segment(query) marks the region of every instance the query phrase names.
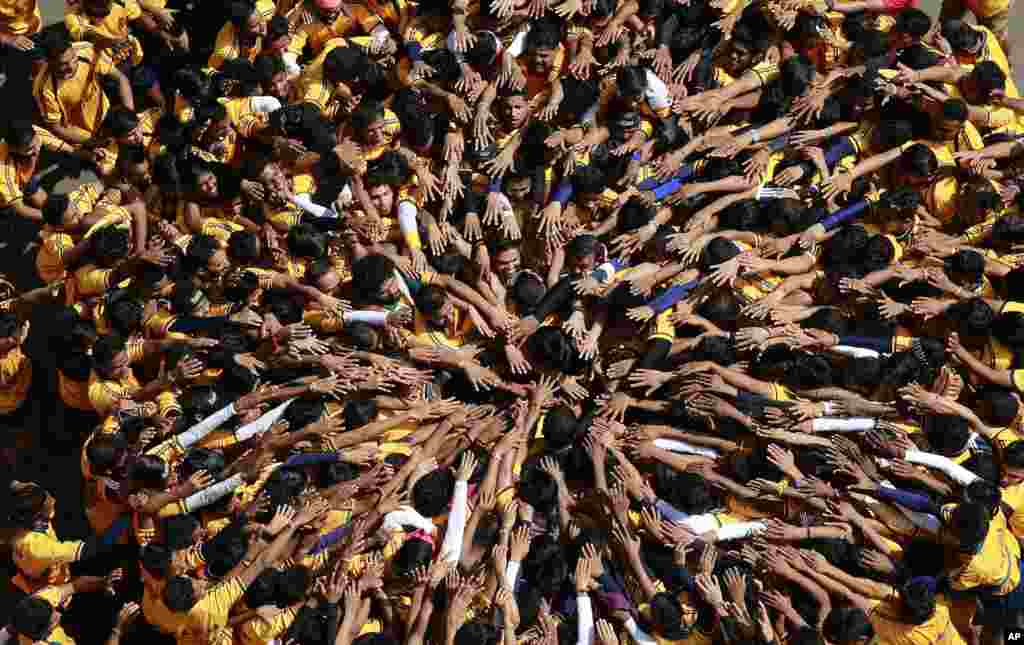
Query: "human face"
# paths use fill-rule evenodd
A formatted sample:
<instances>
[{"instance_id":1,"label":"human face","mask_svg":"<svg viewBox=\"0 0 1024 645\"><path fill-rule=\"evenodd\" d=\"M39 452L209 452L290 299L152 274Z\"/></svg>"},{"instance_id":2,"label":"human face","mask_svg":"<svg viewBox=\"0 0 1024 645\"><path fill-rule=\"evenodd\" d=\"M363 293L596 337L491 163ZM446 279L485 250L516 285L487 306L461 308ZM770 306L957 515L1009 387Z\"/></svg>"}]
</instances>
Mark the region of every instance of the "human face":
<instances>
[{"instance_id":1,"label":"human face","mask_svg":"<svg viewBox=\"0 0 1024 645\"><path fill-rule=\"evenodd\" d=\"M267 91L270 95L280 99L286 99L290 94L290 84L287 72L280 72L272 77L268 84Z\"/></svg>"},{"instance_id":2,"label":"human face","mask_svg":"<svg viewBox=\"0 0 1024 645\"><path fill-rule=\"evenodd\" d=\"M199 192L204 196L212 199L218 197L218 185L216 176L210 173L204 173L199 175L197 182Z\"/></svg>"},{"instance_id":3,"label":"human face","mask_svg":"<svg viewBox=\"0 0 1024 645\"><path fill-rule=\"evenodd\" d=\"M261 174L260 179L264 186L269 190L272 195L282 195L287 193L289 188L287 178L278 165L274 164L267 164Z\"/></svg>"},{"instance_id":4,"label":"human face","mask_svg":"<svg viewBox=\"0 0 1024 645\"><path fill-rule=\"evenodd\" d=\"M729 71L731 75L744 71L749 67L753 57L753 53L746 45L737 42L732 45L726 62L730 69Z\"/></svg>"},{"instance_id":5,"label":"human face","mask_svg":"<svg viewBox=\"0 0 1024 645\"><path fill-rule=\"evenodd\" d=\"M571 267L575 274L585 274L590 272L594 267L596 263L595 255L591 254L571 258Z\"/></svg>"},{"instance_id":6,"label":"human face","mask_svg":"<svg viewBox=\"0 0 1024 645\"><path fill-rule=\"evenodd\" d=\"M511 179L506 185L505 190L506 195L513 204L519 204L526 200L529 196L531 187L529 178L519 178Z\"/></svg>"},{"instance_id":7,"label":"human face","mask_svg":"<svg viewBox=\"0 0 1024 645\"><path fill-rule=\"evenodd\" d=\"M230 262L227 255L223 249L218 249L209 259L207 267L209 271L217 275L219 275L226 271L230 266Z\"/></svg>"},{"instance_id":8,"label":"human face","mask_svg":"<svg viewBox=\"0 0 1024 645\"><path fill-rule=\"evenodd\" d=\"M386 144L386 125L384 119L378 119L367 126L365 134L365 139L367 144L374 147Z\"/></svg>"},{"instance_id":9,"label":"human face","mask_svg":"<svg viewBox=\"0 0 1024 645\"><path fill-rule=\"evenodd\" d=\"M525 122L529 115L528 108L528 102L525 96L515 95L505 99L505 112L506 126L511 130L520 128Z\"/></svg>"},{"instance_id":10,"label":"human face","mask_svg":"<svg viewBox=\"0 0 1024 645\"><path fill-rule=\"evenodd\" d=\"M537 48L528 54L528 60L531 70L535 73L541 74L549 72L553 68L556 56L557 50L551 49Z\"/></svg>"},{"instance_id":11,"label":"human face","mask_svg":"<svg viewBox=\"0 0 1024 645\"><path fill-rule=\"evenodd\" d=\"M73 48L70 48L62 53L57 60L55 66L55 74L58 79L65 80L73 77L77 69L78 63L77 54Z\"/></svg>"},{"instance_id":12,"label":"human face","mask_svg":"<svg viewBox=\"0 0 1024 645\"><path fill-rule=\"evenodd\" d=\"M140 163L126 163L122 164L123 175L127 179L129 183L141 189L145 189L152 183L152 179L148 160L145 160Z\"/></svg>"},{"instance_id":13,"label":"human face","mask_svg":"<svg viewBox=\"0 0 1024 645\"><path fill-rule=\"evenodd\" d=\"M262 36L266 35L266 24L259 12L254 11L249 17L245 26L245 34L253 36Z\"/></svg>"},{"instance_id":14,"label":"human face","mask_svg":"<svg viewBox=\"0 0 1024 645\"><path fill-rule=\"evenodd\" d=\"M387 185L379 185L370 189L369 196L371 202L379 214L384 215L390 214L393 206L393 191L391 187Z\"/></svg>"},{"instance_id":15,"label":"human face","mask_svg":"<svg viewBox=\"0 0 1024 645\"><path fill-rule=\"evenodd\" d=\"M493 259L493 268L503 285L508 286L513 278L520 271L521 263L521 258L519 248L508 248L497 253Z\"/></svg>"}]
</instances>

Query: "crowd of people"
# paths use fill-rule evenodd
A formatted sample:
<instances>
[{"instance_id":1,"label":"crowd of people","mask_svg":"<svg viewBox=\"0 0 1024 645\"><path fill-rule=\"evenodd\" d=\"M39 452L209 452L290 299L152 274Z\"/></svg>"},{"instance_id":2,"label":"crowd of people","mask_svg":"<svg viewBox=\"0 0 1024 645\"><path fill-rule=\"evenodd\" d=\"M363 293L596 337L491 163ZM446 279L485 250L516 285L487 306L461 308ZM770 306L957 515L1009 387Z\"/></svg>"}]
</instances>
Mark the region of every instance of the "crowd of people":
<instances>
[{"instance_id":1,"label":"crowd of people","mask_svg":"<svg viewBox=\"0 0 1024 645\"><path fill-rule=\"evenodd\" d=\"M33 311L56 311L45 345L57 363L57 389L80 455L88 535L58 535L52 520L63 501L37 483L12 480L0 490L0 516L17 592L1 612L0 644L107 645L953 645L1001 644L1024 625L1024 194L1024 107L1007 58L1010 0L946 0L936 17L903 0L205 0L68 0L63 22L44 27L36 0L1 0L0 35L6 125L0 152L0 205L5 219L35 223L38 240L4 252L35 265L41 287L0 284L0 420L6 465L20 457L11 436L23 428L35 373L24 345Z\"/></svg>"}]
</instances>

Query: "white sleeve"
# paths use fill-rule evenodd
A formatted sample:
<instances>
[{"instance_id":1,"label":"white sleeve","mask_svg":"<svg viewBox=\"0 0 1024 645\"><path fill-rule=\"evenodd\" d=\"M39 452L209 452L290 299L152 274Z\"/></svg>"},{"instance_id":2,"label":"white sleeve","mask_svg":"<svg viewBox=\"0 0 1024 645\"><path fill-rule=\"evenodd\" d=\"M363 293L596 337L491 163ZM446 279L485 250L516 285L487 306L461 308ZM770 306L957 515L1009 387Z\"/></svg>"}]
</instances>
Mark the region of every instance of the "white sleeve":
<instances>
[{"instance_id":1,"label":"white sleeve","mask_svg":"<svg viewBox=\"0 0 1024 645\"><path fill-rule=\"evenodd\" d=\"M836 345L831 348L832 352L856 358L876 358L880 356L878 352L870 349L844 345Z\"/></svg>"},{"instance_id":2,"label":"white sleeve","mask_svg":"<svg viewBox=\"0 0 1024 645\"><path fill-rule=\"evenodd\" d=\"M577 593L577 645L593 645L595 631L593 611L590 597L588 593Z\"/></svg>"},{"instance_id":3,"label":"white sleeve","mask_svg":"<svg viewBox=\"0 0 1024 645\"><path fill-rule=\"evenodd\" d=\"M413 201L403 200L398 205L398 216L399 226L403 236L418 235L418 224L417 219L418 209Z\"/></svg>"},{"instance_id":4,"label":"white sleeve","mask_svg":"<svg viewBox=\"0 0 1024 645\"><path fill-rule=\"evenodd\" d=\"M525 42L529 29L527 29L520 32L513 38L512 42L506 50L505 49L504 55L513 57L514 58L518 58L523 52L525 48Z\"/></svg>"},{"instance_id":5,"label":"white sleeve","mask_svg":"<svg viewBox=\"0 0 1024 645\"><path fill-rule=\"evenodd\" d=\"M343 313L343 320L346 324L360 322L375 326L386 326L388 312L384 311L368 310L358 310Z\"/></svg>"},{"instance_id":6,"label":"white sleeve","mask_svg":"<svg viewBox=\"0 0 1024 645\"><path fill-rule=\"evenodd\" d=\"M284 52L281 57L289 77L297 76L301 74L301 67L298 63L298 56L291 52Z\"/></svg>"},{"instance_id":7,"label":"white sleeve","mask_svg":"<svg viewBox=\"0 0 1024 645\"><path fill-rule=\"evenodd\" d=\"M679 453L698 455L715 458L719 457L719 452L715 449L693 445L681 440L669 439L656 439L654 442L655 447L672 452Z\"/></svg>"},{"instance_id":8,"label":"white sleeve","mask_svg":"<svg viewBox=\"0 0 1024 645\"><path fill-rule=\"evenodd\" d=\"M435 533L436 527L430 519L423 516L410 506L403 506L396 510L391 512L386 515L381 526L386 530L391 530L400 529L405 525L410 525L429 533Z\"/></svg>"},{"instance_id":9,"label":"white sleeve","mask_svg":"<svg viewBox=\"0 0 1024 645\"><path fill-rule=\"evenodd\" d=\"M459 481L455 483L452 507L448 520L448 524L441 550L442 556L446 561L458 563L461 558L462 544L468 516L468 482Z\"/></svg>"},{"instance_id":10,"label":"white sleeve","mask_svg":"<svg viewBox=\"0 0 1024 645\"><path fill-rule=\"evenodd\" d=\"M302 193L290 196L290 201L295 205L299 207L306 212L316 217L323 217L330 214L329 209L314 203L308 194Z\"/></svg>"},{"instance_id":11,"label":"white sleeve","mask_svg":"<svg viewBox=\"0 0 1024 645\"><path fill-rule=\"evenodd\" d=\"M266 431L282 416L287 408L295 399L289 399L266 413L254 421L239 428L235 433L236 438L241 442Z\"/></svg>"},{"instance_id":12,"label":"white sleeve","mask_svg":"<svg viewBox=\"0 0 1024 645\"><path fill-rule=\"evenodd\" d=\"M631 617L625 622L624 627L637 645L657 645L657 642L648 634L639 628L634 619Z\"/></svg>"},{"instance_id":13,"label":"white sleeve","mask_svg":"<svg viewBox=\"0 0 1024 645\"><path fill-rule=\"evenodd\" d=\"M230 478L212 485L186 498L183 502L184 510L189 513L209 505L230 494L244 483L242 475L235 475Z\"/></svg>"},{"instance_id":14,"label":"white sleeve","mask_svg":"<svg viewBox=\"0 0 1024 645\"><path fill-rule=\"evenodd\" d=\"M234 404L232 403L209 416L205 418L197 424L176 436L175 440L177 444L182 451L187 451L190 447L204 438L208 434L222 425L235 414Z\"/></svg>"},{"instance_id":15,"label":"white sleeve","mask_svg":"<svg viewBox=\"0 0 1024 645\"><path fill-rule=\"evenodd\" d=\"M966 486L980 478L974 473L943 456L916 450L907 450L905 456L905 460L909 462L926 466L937 469L961 485Z\"/></svg>"},{"instance_id":16,"label":"white sleeve","mask_svg":"<svg viewBox=\"0 0 1024 645\"><path fill-rule=\"evenodd\" d=\"M876 427L877 419L865 417L855 417L851 418L819 418L812 420L812 428L814 432L852 432L872 430Z\"/></svg>"},{"instance_id":17,"label":"white sleeve","mask_svg":"<svg viewBox=\"0 0 1024 645\"><path fill-rule=\"evenodd\" d=\"M505 583L507 588L514 590L518 579L519 571L522 564L518 561L508 561L505 572Z\"/></svg>"},{"instance_id":18,"label":"white sleeve","mask_svg":"<svg viewBox=\"0 0 1024 645\"><path fill-rule=\"evenodd\" d=\"M254 97L251 97L251 105L255 113L269 113L277 110L282 107L281 102L276 97L268 96L258 96Z\"/></svg>"},{"instance_id":19,"label":"white sleeve","mask_svg":"<svg viewBox=\"0 0 1024 645\"><path fill-rule=\"evenodd\" d=\"M698 535L717 530L720 524L713 514L709 514L697 515L691 516L682 521L682 525Z\"/></svg>"},{"instance_id":20,"label":"white sleeve","mask_svg":"<svg viewBox=\"0 0 1024 645\"><path fill-rule=\"evenodd\" d=\"M672 101L667 87L663 81L649 69L645 70L646 80L645 98L649 106L655 111L671 107Z\"/></svg>"},{"instance_id":21,"label":"white sleeve","mask_svg":"<svg viewBox=\"0 0 1024 645\"><path fill-rule=\"evenodd\" d=\"M446 47L453 55L456 61L460 64L465 63L465 52L459 51L455 45L455 32L453 29L448 35L446 39Z\"/></svg>"},{"instance_id":22,"label":"white sleeve","mask_svg":"<svg viewBox=\"0 0 1024 645\"><path fill-rule=\"evenodd\" d=\"M765 530L766 526L763 522L742 522L724 525L716 531L716 542L721 542L740 539L761 533Z\"/></svg>"}]
</instances>

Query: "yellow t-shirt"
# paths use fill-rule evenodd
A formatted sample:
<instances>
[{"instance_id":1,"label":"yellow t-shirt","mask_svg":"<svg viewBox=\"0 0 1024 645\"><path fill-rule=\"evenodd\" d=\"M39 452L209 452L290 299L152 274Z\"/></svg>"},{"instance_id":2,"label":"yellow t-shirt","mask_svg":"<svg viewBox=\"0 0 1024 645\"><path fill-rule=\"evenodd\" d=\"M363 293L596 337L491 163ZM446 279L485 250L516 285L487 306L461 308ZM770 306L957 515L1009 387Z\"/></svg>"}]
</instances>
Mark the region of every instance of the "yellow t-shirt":
<instances>
[{"instance_id":1,"label":"yellow t-shirt","mask_svg":"<svg viewBox=\"0 0 1024 645\"><path fill-rule=\"evenodd\" d=\"M988 533L979 550L974 554L957 570L951 574L951 588L957 590L965 590L981 587L996 587L995 595L1005 595L1014 590L1020 582L1020 561L1021 553L1018 541L1010 532L1005 515L1000 510L991 521ZM954 505L948 505L943 510L943 520L947 518Z\"/></svg>"},{"instance_id":2,"label":"yellow t-shirt","mask_svg":"<svg viewBox=\"0 0 1024 645\"><path fill-rule=\"evenodd\" d=\"M260 617L254 618L244 623L236 629L236 641L238 645L265 645L277 638L287 630L294 620L298 613L298 608L289 608L279 612L268 621Z\"/></svg>"},{"instance_id":3,"label":"yellow t-shirt","mask_svg":"<svg viewBox=\"0 0 1024 645\"><path fill-rule=\"evenodd\" d=\"M896 604L898 599L886 600L871 600L872 605L867 615L875 631L878 645L965 645L965 642L951 621L949 607L945 603L936 602L934 615L921 625L912 625L901 620L902 609Z\"/></svg>"},{"instance_id":4,"label":"yellow t-shirt","mask_svg":"<svg viewBox=\"0 0 1024 645\"><path fill-rule=\"evenodd\" d=\"M106 96L99 82L101 77L111 74L114 68L113 61L104 53L97 51L91 44L79 42L73 45L77 58L77 67L71 78L64 80L57 80L48 68L44 67L35 80L34 93L44 125L59 125L81 129L92 135L97 133L110 106L110 101Z\"/></svg>"},{"instance_id":5,"label":"yellow t-shirt","mask_svg":"<svg viewBox=\"0 0 1024 645\"><path fill-rule=\"evenodd\" d=\"M1007 520L1010 531L1020 539L1024 539L1024 482L1006 487L1002 489L1002 502L1004 509L1004 514L1008 514Z\"/></svg>"},{"instance_id":6,"label":"yellow t-shirt","mask_svg":"<svg viewBox=\"0 0 1024 645\"><path fill-rule=\"evenodd\" d=\"M71 5L65 15L65 23L71 36L74 41L86 41L88 33L97 33L107 38L121 41L112 47L99 48L117 65L127 62L134 66L141 64L143 57L143 50L141 44L129 31L129 23L141 17L142 9L136 0L122 0L111 4L110 12L104 17L96 19L86 14L80 5Z\"/></svg>"},{"instance_id":7,"label":"yellow t-shirt","mask_svg":"<svg viewBox=\"0 0 1024 645\"><path fill-rule=\"evenodd\" d=\"M27 593L32 593L47 586L64 584L70 581L70 573L68 565L79 558L85 543L79 540L61 541L56 536L51 523L45 529L22 532L11 541L14 562L19 572L13 580L14 584Z\"/></svg>"},{"instance_id":8,"label":"yellow t-shirt","mask_svg":"<svg viewBox=\"0 0 1024 645\"><path fill-rule=\"evenodd\" d=\"M0 0L0 32L20 36L30 36L40 31L42 22L40 9L37 0Z\"/></svg>"},{"instance_id":9,"label":"yellow t-shirt","mask_svg":"<svg viewBox=\"0 0 1024 645\"><path fill-rule=\"evenodd\" d=\"M245 589L237 577L221 582L207 591L191 609L188 613L184 625L180 627L177 636L178 645L205 645L208 641L208 637L220 628L227 626L230 612L232 607L244 594Z\"/></svg>"},{"instance_id":10,"label":"yellow t-shirt","mask_svg":"<svg viewBox=\"0 0 1024 645\"><path fill-rule=\"evenodd\" d=\"M23 352L20 347L16 347L5 354L0 360L0 415L9 414L17 410L27 397L32 381L32 362Z\"/></svg>"},{"instance_id":11,"label":"yellow t-shirt","mask_svg":"<svg viewBox=\"0 0 1024 645\"><path fill-rule=\"evenodd\" d=\"M20 202L23 198L23 190L30 180L34 169L34 164L33 160L17 159L11 156L6 143L0 143L0 208L7 208Z\"/></svg>"}]
</instances>

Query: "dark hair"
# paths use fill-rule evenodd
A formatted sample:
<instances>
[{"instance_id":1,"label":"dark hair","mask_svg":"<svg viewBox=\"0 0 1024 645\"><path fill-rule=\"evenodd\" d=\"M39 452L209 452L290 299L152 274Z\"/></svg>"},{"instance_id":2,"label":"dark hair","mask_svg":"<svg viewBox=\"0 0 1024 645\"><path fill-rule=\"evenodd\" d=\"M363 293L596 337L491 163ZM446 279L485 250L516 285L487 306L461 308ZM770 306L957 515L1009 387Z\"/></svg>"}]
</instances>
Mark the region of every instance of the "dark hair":
<instances>
[{"instance_id":1,"label":"dark hair","mask_svg":"<svg viewBox=\"0 0 1024 645\"><path fill-rule=\"evenodd\" d=\"M960 99L953 98L947 100L942 103L942 114L944 119L960 122L967 121L969 113L967 103Z\"/></svg>"},{"instance_id":2,"label":"dark hair","mask_svg":"<svg viewBox=\"0 0 1024 645\"><path fill-rule=\"evenodd\" d=\"M164 603L171 611L179 613L186 613L193 607L196 601L192 582L187 576L175 576L167 581L163 593L163 599Z\"/></svg>"},{"instance_id":3,"label":"dark hair","mask_svg":"<svg viewBox=\"0 0 1024 645\"><path fill-rule=\"evenodd\" d=\"M981 504L960 503L954 508L948 519L948 524L951 531L959 540L961 550L969 551L974 549L985 540L988 533L991 517L988 510Z\"/></svg>"},{"instance_id":4,"label":"dark hair","mask_svg":"<svg viewBox=\"0 0 1024 645\"><path fill-rule=\"evenodd\" d=\"M428 565L433 557L433 545L429 542L420 538L407 538L395 554L392 563L395 574L399 576L410 575L419 567Z\"/></svg>"},{"instance_id":5,"label":"dark hair","mask_svg":"<svg viewBox=\"0 0 1024 645\"><path fill-rule=\"evenodd\" d=\"M898 162L899 166L902 171L915 177L923 178L932 176L938 169L938 160L934 152L931 148L924 144L917 143L912 145L903 151Z\"/></svg>"},{"instance_id":6,"label":"dark hair","mask_svg":"<svg viewBox=\"0 0 1024 645\"><path fill-rule=\"evenodd\" d=\"M95 257L104 264L109 265L127 256L129 252L129 243L127 231L112 225L101 228L95 232L92 238L92 249Z\"/></svg>"},{"instance_id":7,"label":"dark hair","mask_svg":"<svg viewBox=\"0 0 1024 645\"><path fill-rule=\"evenodd\" d=\"M381 255L368 255L356 261L352 266L352 282L355 299L359 303L375 302L377 294L384 283L394 275L394 266L391 260Z\"/></svg>"},{"instance_id":8,"label":"dark hair","mask_svg":"<svg viewBox=\"0 0 1024 645\"><path fill-rule=\"evenodd\" d=\"M121 106L114 106L108 113L104 119L103 126L113 137L117 138L124 137L137 127L139 123L139 118L133 111Z\"/></svg>"},{"instance_id":9,"label":"dark hair","mask_svg":"<svg viewBox=\"0 0 1024 645\"><path fill-rule=\"evenodd\" d=\"M897 15L892 30L907 34L915 38L923 38L927 33L931 26L931 20L927 14L919 9L915 8L908 8L903 10Z\"/></svg>"},{"instance_id":10,"label":"dark hair","mask_svg":"<svg viewBox=\"0 0 1024 645\"><path fill-rule=\"evenodd\" d=\"M1006 81L1006 75L994 61L984 61L976 64L969 77L975 82L980 93L985 96L996 90L1001 91L1005 89Z\"/></svg>"},{"instance_id":11,"label":"dark hair","mask_svg":"<svg viewBox=\"0 0 1024 645\"><path fill-rule=\"evenodd\" d=\"M14 609L11 624L15 632L33 641L43 641L50 633L54 607L46 600L40 597L31 596L21 599Z\"/></svg>"},{"instance_id":12,"label":"dark hair","mask_svg":"<svg viewBox=\"0 0 1024 645\"><path fill-rule=\"evenodd\" d=\"M447 511L454 489L455 482L452 473L446 468L437 468L419 479L413 487L411 496L413 506L417 512L426 517L438 517Z\"/></svg>"},{"instance_id":13,"label":"dark hair","mask_svg":"<svg viewBox=\"0 0 1024 645\"><path fill-rule=\"evenodd\" d=\"M960 19L948 19L942 23L941 29L942 35L946 38L953 49L959 51L967 51L972 49L977 45L978 41L982 36L980 32L971 27L968 23Z\"/></svg>"},{"instance_id":14,"label":"dark hair","mask_svg":"<svg viewBox=\"0 0 1024 645\"><path fill-rule=\"evenodd\" d=\"M287 246L292 255L302 258L313 259L325 257L327 249L327 238L311 224L302 223L290 228L287 237Z\"/></svg>"},{"instance_id":15,"label":"dark hair","mask_svg":"<svg viewBox=\"0 0 1024 645\"><path fill-rule=\"evenodd\" d=\"M47 59L52 60L62 56L66 51L72 47L72 39L66 26L62 24L58 24L41 32L38 44L44 53Z\"/></svg>"},{"instance_id":16,"label":"dark hair","mask_svg":"<svg viewBox=\"0 0 1024 645\"><path fill-rule=\"evenodd\" d=\"M172 553L165 545L157 543L152 543L142 546L140 552L140 565L147 572L157 578L161 579L165 578L170 569L172 561Z\"/></svg>"},{"instance_id":17,"label":"dark hair","mask_svg":"<svg viewBox=\"0 0 1024 645\"><path fill-rule=\"evenodd\" d=\"M851 606L842 607L834 607L829 613L822 627L822 632L825 638L838 645L848 645L864 639L873 638L874 630L865 613L862 609Z\"/></svg>"}]
</instances>

